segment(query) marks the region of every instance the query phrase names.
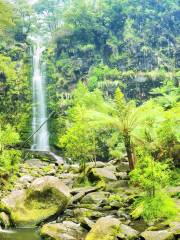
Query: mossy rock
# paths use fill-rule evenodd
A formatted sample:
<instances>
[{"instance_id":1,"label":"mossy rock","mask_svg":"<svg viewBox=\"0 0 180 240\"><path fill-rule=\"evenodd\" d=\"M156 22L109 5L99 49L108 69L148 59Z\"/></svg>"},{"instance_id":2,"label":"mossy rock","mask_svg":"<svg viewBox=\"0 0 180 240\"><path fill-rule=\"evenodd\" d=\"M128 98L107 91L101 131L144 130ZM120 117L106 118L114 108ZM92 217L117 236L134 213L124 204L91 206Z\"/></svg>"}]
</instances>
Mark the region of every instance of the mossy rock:
<instances>
[{"instance_id":1,"label":"mossy rock","mask_svg":"<svg viewBox=\"0 0 180 240\"><path fill-rule=\"evenodd\" d=\"M25 190L14 191L8 196L1 200L1 208L8 212L12 221L16 227L33 227L44 221L46 219L50 217L55 215L65 209L70 199L70 192L67 186L62 183L58 178L50 176L39 178L32 183L29 189Z\"/></svg>"},{"instance_id":2,"label":"mossy rock","mask_svg":"<svg viewBox=\"0 0 180 240\"><path fill-rule=\"evenodd\" d=\"M46 239L59 240L66 240L64 239L73 240L80 240L84 239L86 234L87 234L86 230L81 227L80 224L77 224L71 221L65 221L62 223L51 223L43 225L44 226L40 229L40 233L42 237Z\"/></svg>"},{"instance_id":3,"label":"mossy rock","mask_svg":"<svg viewBox=\"0 0 180 240\"><path fill-rule=\"evenodd\" d=\"M173 240L174 238L174 237L173 233L166 230L161 230L159 231L146 231L142 233L141 234L142 237L146 240Z\"/></svg>"},{"instance_id":4,"label":"mossy rock","mask_svg":"<svg viewBox=\"0 0 180 240\"><path fill-rule=\"evenodd\" d=\"M102 168L94 168L90 169L87 173L88 180L91 182L98 182L103 180L103 181L107 182L111 181L115 181L117 180L116 176L112 170L108 168L104 168L106 167Z\"/></svg>"},{"instance_id":5,"label":"mossy rock","mask_svg":"<svg viewBox=\"0 0 180 240\"><path fill-rule=\"evenodd\" d=\"M85 240L115 240L118 235L120 231L120 221L117 219L110 217L112 216L108 216L106 217L100 218L95 224L92 228L91 230L86 237Z\"/></svg>"}]
</instances>

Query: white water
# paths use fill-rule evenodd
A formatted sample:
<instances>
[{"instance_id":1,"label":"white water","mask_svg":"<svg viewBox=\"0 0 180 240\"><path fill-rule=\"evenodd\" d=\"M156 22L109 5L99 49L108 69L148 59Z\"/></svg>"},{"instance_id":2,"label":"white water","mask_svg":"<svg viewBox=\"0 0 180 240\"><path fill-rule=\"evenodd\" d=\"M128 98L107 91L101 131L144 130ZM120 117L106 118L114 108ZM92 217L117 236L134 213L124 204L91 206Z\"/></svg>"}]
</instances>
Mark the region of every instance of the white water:
<instances>
[{"instance_id":1,"label":"white water","mask_svg":"<svg viewBox=\"0 0 180 240\"><path fill-rule=\"evenodd\" d=\"M33 112L32 127L33 133L37 131L39 128L39 130L33 137L33 142L32 149L35 150L44 151L48 151L49 149L49 136L47 122L46 123L47 117L47 110L45 92L45 82L44 80L42 67L41 60L44 49L41 38L39 37L38 37L33 39L34 44L33 63L33 80L32 78L33 84ZM40 129L40 127L44 122L44 124Z\"/></svg>"}]
</instances>

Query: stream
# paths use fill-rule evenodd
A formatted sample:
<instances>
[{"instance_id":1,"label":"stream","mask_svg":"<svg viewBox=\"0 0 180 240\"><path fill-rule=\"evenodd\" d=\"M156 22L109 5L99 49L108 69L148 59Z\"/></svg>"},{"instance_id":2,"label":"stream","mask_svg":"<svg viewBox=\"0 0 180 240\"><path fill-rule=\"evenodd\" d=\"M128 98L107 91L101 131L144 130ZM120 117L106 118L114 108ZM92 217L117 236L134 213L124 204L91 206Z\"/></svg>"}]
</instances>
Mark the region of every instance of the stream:
<instances>
[{"instance_id":1,"label":"stream","mask_svg":"<svg viewBox=\"0 0 180 240\"><path fill-rule=\"evenodd\" d=\"M12 230L0 230L0 240L41 240L41 238L37 231L34 229L14 229Z\"/></svg>"}]
</instances>

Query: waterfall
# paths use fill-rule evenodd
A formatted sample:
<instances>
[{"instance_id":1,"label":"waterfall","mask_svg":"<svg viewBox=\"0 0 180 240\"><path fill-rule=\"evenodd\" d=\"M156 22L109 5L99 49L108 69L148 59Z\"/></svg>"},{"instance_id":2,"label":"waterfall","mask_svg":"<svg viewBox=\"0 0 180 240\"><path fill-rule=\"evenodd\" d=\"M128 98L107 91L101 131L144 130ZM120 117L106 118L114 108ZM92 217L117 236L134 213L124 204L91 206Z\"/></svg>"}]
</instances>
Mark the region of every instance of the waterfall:
<instances>
[{"instance_id":1,"label":"waterfall","mask_svg":"<svg viewBox=\"0 0 180 240\"><path fill-rule=\"evenodd\" d=\"M32 127L33 133L36 132L33 137L33 142L32 149L35 150L44 151L48 151L49 149L49 136L47 122L46 123L47 117L47 110L45 92L45 80L44 80L42 67L41 60L44 49L42 41L40 37L36 37L38 38L33 38L34 45L33 58L33 76L32 80L33 94L33 112Z\"/></svg>"}]
</instances>

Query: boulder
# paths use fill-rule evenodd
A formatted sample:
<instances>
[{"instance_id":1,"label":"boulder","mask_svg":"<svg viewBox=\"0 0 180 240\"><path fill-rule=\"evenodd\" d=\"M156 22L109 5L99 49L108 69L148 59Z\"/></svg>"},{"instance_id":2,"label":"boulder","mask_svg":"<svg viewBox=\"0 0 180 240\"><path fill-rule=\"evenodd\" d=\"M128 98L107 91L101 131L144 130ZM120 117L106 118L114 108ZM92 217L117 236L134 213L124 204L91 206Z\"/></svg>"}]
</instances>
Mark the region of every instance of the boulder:
<instances>
[{"instance_id":1,"label":"boulder","mask_svg":"<svg viewBox=\"0 0 180 240\"><path fill-rule=\"evenodd\" d=\"M117 219L110 217L112 216L108 216L106 217L100 218L95 224L92 228L91 230L86 237L85 240L115 240L119 233L120 227L120 221Z\"/></svg>"},{"instance_id":2,"label":"boulder","mask_svg":"<svg viewBox=\"0 0 180 240\"><path fill-rule=\"evenodd\" d=\"M91 219L97 219L105 216L105 213L101 211L99 211L99 210L96 206L95 204L95 211L92 207L92 209L79 206L79 208L75 208L73 211L73 215L75 219L76 219L80 222L82 222L85 216L86 217L87 217Z\"/></svg>"},{"instance_id":3,"label":"boulder","mask_svg":"<svg viewBox=\"0 0 180 240\"><path fill-rule=\"evenodd\" d=\"M122 187L123 188L128 188L128 185L129 181L127 180L118 180L116 181L109 181L106 185L105 190L110 192L117 193L124 192L124 189L122 191Z\"/></svg>"},{"instance_id":4,"label":"boulder","mask_svg":"<svg viewBox=\"0 0 180 240\"><path fill-rule=\"evenodd\" d=\"M118 172L117 171L116 176L118 179L119 180L129 180L130 179L127 173L128 172Z\"/></svg>"},{"instance_id":5,"label":"boulder","mask_svg":"<svg viewBox=\"0 0 180 240\"><path fill-rule=\"evenodd\" d=\"M173 233L166 230L162 230L158 231L146 231L142 233L141 234L142 237L146 240L172 240L174 238Z\"/></svg>"},{"instance_id":6,"label":"boulder","mask_svg":"<svg viewBox=\"0 0 180 240\"><path fill-rule=\"evenodd\" d=\"M93 192L88 194L84 197L83 198L81 201L81 203L90 204L100 204L111 195L110 194L109 192L105 192L101 191L102 192Z\"/></svg>"},{"instance_id":7,"label":"boulder","mask_svg":"<svg viewBox=\"0 0 180 240\"><path fill-rule=\"evenodd\" d=\"M83 240L86 234L86 230L83 229L80 225L70 221L65 221L62 223L52 223L46 224L41 228L40 232L41 236L42 236L49 239L49 238L53 240Z\"/></svg>"},{"instance_id":8,"label":"boulder","mask_svg":"<svg viewBox=\"0 0 180 240\"><path fill-rule=\"evenodd\" d=\"M117 166L117 171L122 172L126 172L130 170L129 167L129 163L127 162L119 162Z\"/></svg>"},{"instance_id":9,"label":"boulder","mask_svg":"<svg viewBox=\"0 0 180 240\"><path fill-rule=\"evenodd\" d=\"M97 168L101 168L105 167L106 163L99 161L95 161L97 162L89 162L86 164L86 168L95 168L93 167Z\"/></svg>"},{"instance_id":10,"label":"boulder","mask_svg":"<svg viewBox=\"0 0 180 240\"><path fill-rule=\"evenodd\" d=\"M6 197L1 200L1 206L5 211L9 213L12 221L17 227L33 227L52 216L53 216L65 209L70 199L70 192L67 186L62 183L58 178L51 176L48 176L39 178L32 182L31 186L27 190L23 190L13 191L10 195Z\"/></svg>"},{"instance_id":11,"label":"boulder","mask_svg":"<svg viewBox=\"0 0 180 240\"><path fill-rule=\"evenodd\" d=\"M94 181L98 181L104 179L102 180L108 181L117 180L117 179L114 173L111 169L107 168L93 168L86 174L88 175L88 179L93 182Z\"/></svg>"}]
</instances>

